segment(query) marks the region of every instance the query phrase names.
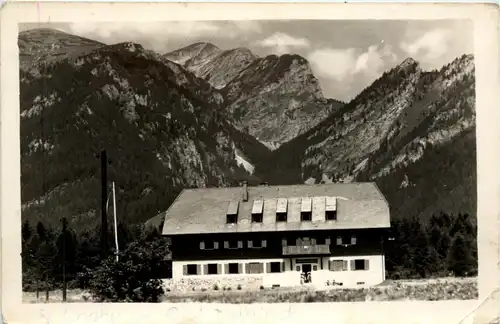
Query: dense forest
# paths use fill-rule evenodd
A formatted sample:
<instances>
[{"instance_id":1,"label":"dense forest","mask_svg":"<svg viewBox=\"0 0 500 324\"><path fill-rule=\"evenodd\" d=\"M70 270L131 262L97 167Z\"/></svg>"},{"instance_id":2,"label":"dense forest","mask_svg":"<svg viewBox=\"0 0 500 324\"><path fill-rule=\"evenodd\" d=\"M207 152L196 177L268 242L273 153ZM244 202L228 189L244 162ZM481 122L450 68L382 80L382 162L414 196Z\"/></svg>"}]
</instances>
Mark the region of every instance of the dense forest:
<instances>
[{"instance_id":1,"label":"dense forest","mask_svg":"<svg viewBox=\"0 0 500 324\"><path fill-rule=\"evenodd\" d=\"M34 229L28 222L23 223L22 231L23 275L23 291L39 291L61 289L65 280L68 289L75 288L90 290L94 296L101 300L122 301L157 301L163 290L158 279L149 279L170 277L171 270L170 263L169 239L161 236L160 228L138 225L128 225L120 224L118 228L119 258L117 263L114 251L109 251L106 257L102 257L100 249L100 232L97 227L79 234L73 229L66 227L64 218L59 228L46 227L41 221ZM467 214L451 215L440 212L424 223L417 217L392 221L391 239L385 241L387 279L429 278L452 275L461 277L477 275L477 244L476 235L477 227ZM113 242L114 236L110 230L108 242Z\"/></svg>"}]
</instances>

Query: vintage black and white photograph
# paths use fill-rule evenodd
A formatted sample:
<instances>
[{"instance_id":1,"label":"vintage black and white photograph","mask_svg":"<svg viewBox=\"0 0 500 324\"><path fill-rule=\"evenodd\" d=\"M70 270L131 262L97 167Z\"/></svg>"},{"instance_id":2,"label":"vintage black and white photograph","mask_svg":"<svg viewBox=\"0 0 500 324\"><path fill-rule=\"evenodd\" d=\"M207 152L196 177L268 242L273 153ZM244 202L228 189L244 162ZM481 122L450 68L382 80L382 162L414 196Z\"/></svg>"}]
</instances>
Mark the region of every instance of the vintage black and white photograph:
<instances>
[{"instance_id":1,"label":"vintage black and white photograph","mask_svg":"<svg viewBox=\"0 0 500 324\"><path fill-rule=\"evenodd\" d=\"M294 20L170 21L143 23L19 23L20 117L22 232L22 286L24 303L117 302L185 303L192 302L239 304L392 301L472 300L478 298L476 98L473 21L456 20Z\"/></svg>"}]
</instances>

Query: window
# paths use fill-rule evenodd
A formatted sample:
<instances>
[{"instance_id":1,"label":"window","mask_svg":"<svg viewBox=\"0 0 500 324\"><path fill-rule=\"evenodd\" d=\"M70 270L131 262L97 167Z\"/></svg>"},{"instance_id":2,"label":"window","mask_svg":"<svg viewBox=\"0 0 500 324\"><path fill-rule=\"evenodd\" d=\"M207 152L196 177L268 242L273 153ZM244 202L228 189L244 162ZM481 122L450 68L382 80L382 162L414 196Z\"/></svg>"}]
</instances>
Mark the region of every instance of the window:
<instances>
[{"instance_id":1,"label":"window","mask_svg":"<svg viewBox=\"0 0 500 324\"><path fill-rule=\"evenodd\" d=\"M247 263L246 266L246 273L249 274L259 274L263 273L263 263L260 263L254 262L252 263Z\"/></svg>"},{"instance_id":2,"label":"window","mask_svg":"<svg viewBox=\"0 0 500 324\"><path fill-rule=\"evenodd\" d=\"M326 220L336 220L337 218L337 212L335 211L325 211L325 214Z\"/></svg>"},{"instance_id":3,"label":"window","mask_svg":"<svg viewBox=\"0 0 500 324\"><path fill-rule=\"evenodd\" d=\"M266 240L261 240L255 239L253 240L249 240L248 243L248 248L261 248L266 247L267 243Z\"/></svg>"},{"instance_id":4,"label":"window","mask_svg":"<svg viewBox=\"0 0 500 324\"><path fill-rule=\"evenodd\" d=\"M276 213L276 221L279 222L286 222L287 220L287 214L286 212L282 212L280 213Z\"/></svg>"},{"instance_id":5,"label":"window","mask_svg":"<svg viewBox=\"0 0 500 324\"><path fill-rule=\"evenodd\" d=\"M335 271L347 271L348 269L348 262L345 260L334 260L330 261L330 270Z\"/></svg>"},{"instance_id":6,"label":"window","mask_svg":"<svg viewBox=\"0 0 500 324\"><path fill-rule=\"evenodd\" d=\"M187 273L185 274L190 275L197 275L198 273L198 266L195 264L189 264L185 267L187 268Z\"/></svg>"},{"instance_id":7,"label":"window","mask_svg":"<svg viewBox=\"0 0 500 324\"><path fill-rule=\"evenodd\" d=\"M252 222L255 223L262 223L263 219L263 214L261 213L255 213L257 214L252 214Z\"/></svg>"},{"instance_id":8,"label":"window","mask_svg":"<svg viewBox=\"0 0 500 324\"><path fill-rule=\"evenodd\" d=\"M308 197L303 197L301 203L301 221L311 221L312 219L312 198Z\"/></svg>"},{"instance_id":9,"label":"window","mask_svg":"<svg viewBox=\"0 0 500 324\"><path fill-rule=\"evenodd\" d=\"M301 212L301 221L311 221L312 219L312 212Z\"/></svg>"},{"instance_id":10,"label":"window","mask_svg":"<svg viewBox=\"0 0 500 324\"><path fill-rule=\"evenodd\" d=\"M237 218L239 205L239 201L230 201L228 207L226 217L226 223L229 224L233 224L237 223Z\"/></svg>"},{"instance_id":11,"label":"window","mask_svg":"<svg viewBox=\"0 0 500 324\"><path fill-rule=\"evenodd\" d=\"M328 220L336 220L337 218L337 201L336 197L326 197L325 204L325 219Z\"/></svg>"},{"instance_id":12,"label":"window","mask_svg":"<svg viewBox=\"0 0 500 324\"><path fill-rule=\"evenodd\" d=\"M231 274L238 274L239 272L239 264L237 263L229 263L228 266L228 273Z\"/></svg>"},{"instance_id":13,"label":"window","mask_svg":"<svg viewBox=\"0 0 500 324\"><path fill-rule=\"evenodd\" d=\"M286 198L279 198L277 201L276 217L276 221L279 222L286 222L287 220L287 206L288 202Z\"/></svg>"},{"instance_id":14,"label":"window","mask_svg":"<svg viewBox=\"0 0 500 324\"><path fill-rule=\"evenodd\" d=\"M252 211L252 222L262 222L263 218L263 204L264 204L263 200L255 200L253 204Z\"/></svg>"},{"instance_id":15,"label":"window","mask_svg":"<svg viewBox=\"0 0 500 324\"><path fill-rule=\"evenodd\" d=\"M231 240L229 241L224 241L224 248L227 249L239 249L243 248L243 241Z\"/></svg>"},{"instance_id":16,"label":"window","mask_svg":"<svg viewBox=\"0 0 500 324\"><path fill-rule=\"evenodd\" d=\"M355 236L338 236L337 239L337 245L343 245L348 244L355 245L357 241Z\"/></svg>"},{"instance_id":17,"label":"window","mask_svg":"<svg viewBox=\"0 0 500 324\"><path fill-rule=\"evenodd\" d=\"M226 223L229 224L236 224L237 222L237 215L233 214L229 215L229 213L226 217Z\"/></svg>"},{"instance_id":18,"label":"window","mask_svg":"<svg viewBox=\"0 0 500 324\"><path fill-rule=\"evenodd\" d=\"M277 273L281 272L281 262L270 262L269 272L272 273Z\"/></svg>"},{"instance_id":19,"label":"window","mask_svg":"<svg viewBox=\"0 0 500 324\"><path fill-rule=\"evenodd\" d=\"M351 270L369 270L369 260L361 259L351 260Z\"/></svg>"},{"instance_id":20,"label":"window","mask_svg":"<svg viewBox=\"0 0 500 324\"><path fill-rule=\"evenodd\" d=\"M214 241L201 241L200 244L200 249L203 250L209 250L218 249L218 242Z\"/></svg>"},{"instance_id":21,"label":"window","mask_svg":"<svg viewBox=\"0 0 500 324\"><path fill-rule=\"evenodd\" d=\"M214 275L218 274L218 265L216 264L208 264L207 266L207 270L206 274L210 275Z\"/></svg>"},{"instance_id":22,"label":"window","mask_svg":"<svg viewBox=\"0 0 500 324\"><path fill-rule=\"evenodd\" d=\"M320 245L330 245L331 243L331 241L329 237L319 237L316 239L316 243Z\"/></svg>"}]
</instances>

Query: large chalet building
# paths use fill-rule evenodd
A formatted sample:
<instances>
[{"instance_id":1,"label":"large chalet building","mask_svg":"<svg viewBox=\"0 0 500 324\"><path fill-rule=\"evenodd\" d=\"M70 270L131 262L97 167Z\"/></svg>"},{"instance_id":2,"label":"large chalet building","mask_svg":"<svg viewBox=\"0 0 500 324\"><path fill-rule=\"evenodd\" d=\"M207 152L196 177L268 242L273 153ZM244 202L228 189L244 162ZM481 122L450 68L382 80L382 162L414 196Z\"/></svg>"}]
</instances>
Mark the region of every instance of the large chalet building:
<instances>
[{"instance_id":1,"label":"large chalet building","mask_svg":"<svg viewBox=\"0 0 500 324\"><path fill-rule=\"evenodd\" d=\"M172 279L195 278L205 279L216 278L230 278L261 277L264 286L292 286L310 282L321 285L327 282L344 287L358 287L375 285L385 281L384 253L383 248L385 231L390 228L389 205L375 183L337 183L331 184L272 186L264 185L221 188L184 189L166 212L162 234L171 237L172 247Z\"/></svg>"}]
</instances>

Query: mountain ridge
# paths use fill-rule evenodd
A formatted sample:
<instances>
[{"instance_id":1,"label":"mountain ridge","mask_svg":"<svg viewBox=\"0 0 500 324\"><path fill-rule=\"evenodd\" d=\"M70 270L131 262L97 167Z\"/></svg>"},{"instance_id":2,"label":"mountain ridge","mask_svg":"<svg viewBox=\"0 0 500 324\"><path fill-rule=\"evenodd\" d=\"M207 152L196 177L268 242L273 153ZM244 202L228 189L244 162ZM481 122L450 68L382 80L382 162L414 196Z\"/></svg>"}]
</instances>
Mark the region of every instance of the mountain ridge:
<instances>
[{"instance_id":1,"label":"mountain ridge","mask_svg":"<svg viewBox=\"0 0 500 324\"><path fill-rule=\"evenodd\" d=\"M165 56L131 42L107 45L67 34L51 34L59 47L53 48L40 31L35 31L30 41L30 33L20 33L21 132L23 219L44 220L43 215L51 215L49 221L57 225L59 217L67 216L82 227L98 220L99 196L98 166L94 154L107 146L111 161L110 178L116 182L121 216L128 222L143 222L165 210L182 188L237 185L243 180L258 186L263 180L273 184L290 184L338 181L375 181L389 201L395 217L426 217L440 210L466 212L475 216L476 165L475 156L475 101L474 56L465 54L436 71L424 71L414 59L408 58L386 72L347 103L324 98L321 88L306 59L293 54L259 57L244 49L222 50L212 44L200 43L192 48L191 71L183 64L173 62ZM246 57L248 65L233 63Z\"/></svg>"}]
</instances>

